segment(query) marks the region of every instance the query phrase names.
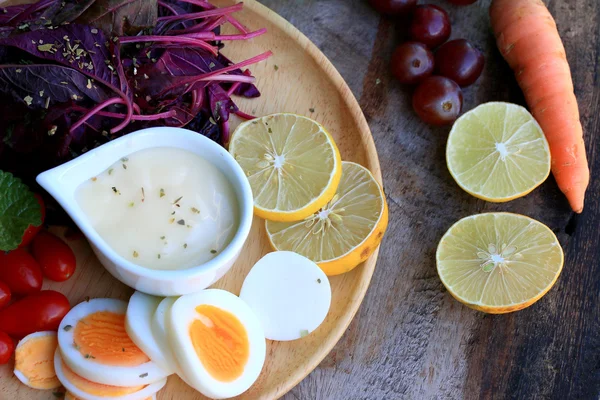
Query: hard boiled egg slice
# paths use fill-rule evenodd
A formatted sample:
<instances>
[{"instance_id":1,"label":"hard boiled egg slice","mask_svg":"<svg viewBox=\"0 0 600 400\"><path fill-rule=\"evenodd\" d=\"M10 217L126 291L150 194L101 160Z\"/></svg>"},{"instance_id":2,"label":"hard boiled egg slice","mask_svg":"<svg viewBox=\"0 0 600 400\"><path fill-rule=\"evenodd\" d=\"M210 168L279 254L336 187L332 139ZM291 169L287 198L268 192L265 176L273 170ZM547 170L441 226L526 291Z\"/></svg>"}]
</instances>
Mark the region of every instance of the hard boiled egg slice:
<instances>
[{"instance_id":1,"label":"hard boiled egg slice","mask_svg":"<svg viewBox=\"0 0 600 400\"><path fill-rule=\"evenodd\" d=\"M125 317L128 304L123 301L114 299L93 299L79 304L71 309L61 322L58 331L59 350L65 363L77 374L89 380L107 385L122 386L133 386L149 384L165 378L169 373L161 369L156 363L152 362L144 352L132 342L125 329Z\"/></svg>"},{"instance_id":2,"label":"hard boiled egg slice","mask_svg":"<svg viewBox=\"0 0 600 400\"><path fill-rule=\"evenodd\" d=\"M166 383L166 378L150 384L127 387L107 385L94 382L87 379L75 373L64 361L59 350L57 350L54 357L54 365L56 373L60 381L67 391L73 396L82 400L141 400L145 399L159 391Z\"/></svg>"},{"instance_id":3,"label":"hard boiled egg slice","mask_svg":"<svg viewBox=\"0 0 600 400\"><path fill-rule=\"evenodd\" d=\"M315 330L324 320L329 310L331 302L331 287L327 277L317 264L306 258L296 253L287 251L277 251L266 255L256 263L248 274L241 289L240 298L245 301L261 321L267 339L282 341L297 340Z\"/></svg>"},{"instance_id":4,"label":"hard boiled egg slice","mask_svg":"<svg viewBox=\"0 0 600 400\"><path fill-rule=\"evenodd\" d=\"M152 318L151 325L151 329L153 334L159 343L165 343L163 349L163 353L169 366L169 369L181 375L180 371L180 367L176 358L172 350L167 337L166 326L166 319L171 310L172 306L179 297L165 297L159 304Z\"/></svg>"},{"instance_id":5,"label":"hard boiled egg slice","mask_svg":"<svg viewBox=\"0 0 600 400\"><path fill-rule=\"evenodd\" d=\"M266 341L260 323L250 308L238 297L228 292L217 289L210 289L182 296L173 305L167 316L167 330L169 341L188 383L207 397L221 399L236 396L247 390L259 376L265 360L266 350Z\"/></svg>"},{"instance_id":6,"label":"hard boiled egg slice","mask_svg":"<svg viewBox=\"0 0 600 400\"><path fill-rule=\"evenodd\" d=\"M14 374L21 382L30 387L36 389L54 389L61 385L55 373L53 357L58 345L56 332L52 331L43 331L30 334L20 340L15 350L15 359Z\"/></svg>"},{"instance_id":7,"label":"hard boiled egg slice","mask_svg":"<svg viewBox=\"0 0 600 400\"><path fill-rule=\"evenodd\" d=\"M174 373L173 356L165 336L158 337L153 334L152 323L153 317L157 309L163 298L149 295L136 291L131 297L127 309L125 321L125 328L127 333L133 342L155 363L161 368L167 372Z\"/></svg>"}]
</instances>

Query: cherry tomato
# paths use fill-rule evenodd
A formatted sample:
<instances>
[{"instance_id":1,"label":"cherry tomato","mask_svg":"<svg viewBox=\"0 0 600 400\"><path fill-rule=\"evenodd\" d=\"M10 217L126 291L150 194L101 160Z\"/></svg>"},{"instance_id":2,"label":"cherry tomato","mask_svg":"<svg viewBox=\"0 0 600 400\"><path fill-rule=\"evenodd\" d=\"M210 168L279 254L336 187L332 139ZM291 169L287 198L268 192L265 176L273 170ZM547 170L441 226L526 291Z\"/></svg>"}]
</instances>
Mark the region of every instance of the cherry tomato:
<instances>
[{"instance_id":1,"label":"cherry tomato","mask_svg":"<svg viewBox=\"0 0 600 400\"><path fill-rule=\"evenodd\" d=\"M10 359L13 352L14 352L15 346L12 338L5 333L0 330L0 364L6 364Z\"/></svg>"},{"instance_id":2,"label":"cherry tomato","mask_svg":"<svg viewBox=\"0 0 600 400\"><path fill-rule=\"evenodd\" d=\"M33 255L40 265L42 269L44 276L49 279L54 281L61 282L70 278L74 273L76 266L76 259L74 254L70 247L62 240L53 234L44 231L39 233L34 239L32 246L32 251Z\"/></svg>"},{"instance_id":3,"label":"cherry tomato","mask_svg":"<svg viewBox=\"0 0 600 400\"><path fill-rule=\"evenodd\" d=\"M69 302L65 296L58 292L50 290L46 290L28 296L18 301L13 303L6 308L0 310L0 326L5 332L11 336L19 339L33 332L51 330L57 330L59 324L70 308Z\"/></svg>"},{"instance_id":4,"label":"cherry tomato","mask_svg":"<svg viewBox=\"0 0 600 400\"><path fill-rule=\"evenodd\" d=\"M380 13L392 16L397 15L408 13L410 11L416 6L417 0L369 0L370 4Z\"/></svg>"},{"instance_id":5,"label":"cherry tomato","mask_svg":"<svg viewBox=\"0 0 600 400\"><path fill-rule=\"evenodd\" d=\"M478 0L447 0L451 3L457 5L467 5L475 3Z\"/></svg>"},{"instance_id":6,"label":"cherry tomato","mask_svg":"<svg viewBox=\"0 0 600 400\"><path fill-rule=\"evenodd\" d=\"M475 82L481 74L484 66L484 59L483 54L465 39L456 39L445 43L438 48L435 54L435 62L436 74L446 77L456 82L459 86L463 87L468 86Z\"/></svg>"},{"instance_id":7,"label":"cherry tomato","mask_svg":"<svg viewBox=\"0 0 600 400\"><path fill-rule=\"evenodd\" d=\"M434 65L434 57L432 52L423 44L416 42L406 42L397 47L393 54L391 64L392 72L401 83L410 84L414 84L419 82L433 73Z\"/></svg>"},{"instance_id":8,"label":"cherry tomato","mask_svg":"<svg viewBox=\"0 0 600 400\"><path fill-rule=\"evenodd\" d=\"M33 257L25 249L17 249L8 253L0 252L0 280L7 284L13 295L25 295L40 291L42 286L43 278L41 267Z\"/></svg>"},{"instance_id":9,"label":"cherry tomato","mask_svg":"<svg viewBox=\"0 0 600 400\"><path fill-rule=\"evenodd\" d=\"M410 35L413 40L420 42L426 45L430 48L434 48L445 42L449 37L451 33L451 26L448 14L441 8L437 6L428 4L429 5L418 5L415 9L410 27Z\"/></svg>"},{"instance_id":10,"label":"cherry tomato","mask_svg":"<svg viewBox=\"0 0 600 400\"><path fill-rule=\"evenodd\" d=\"M445 125L454 121L460 113L462 106L462 93L459 86L451 80L440 76L432 76L427 78L418 86L413 95L413 107L415 111L424 122L434 125Z\"/></svg>"},{"instance_id":11,"label":"cherry tomato","mask_svg":"<svg viewBox=\"0 0 600 400\"><path fill-rule=\"evenodd\" d=\"M7 304L8 305L11 299L11 293L10 289L8 285L1 281L0 282L0 309L4 308Z\"/></svg>"},{"instance_id":12,"label":"cherry tomato","mask_svg":"<svg viewBox=\"0 0 600 400\"><path fill-rule=\"evenodd\" d=\"M38 233L42 228L45 220L45 216L46 212L45 205L41 196L37 193L33 195L35 196L40 206L41 210L41 224L37 227L30 225L25 231L23 235L21 243L18 248L26 247Z\"/></svg>"}]
</instances>

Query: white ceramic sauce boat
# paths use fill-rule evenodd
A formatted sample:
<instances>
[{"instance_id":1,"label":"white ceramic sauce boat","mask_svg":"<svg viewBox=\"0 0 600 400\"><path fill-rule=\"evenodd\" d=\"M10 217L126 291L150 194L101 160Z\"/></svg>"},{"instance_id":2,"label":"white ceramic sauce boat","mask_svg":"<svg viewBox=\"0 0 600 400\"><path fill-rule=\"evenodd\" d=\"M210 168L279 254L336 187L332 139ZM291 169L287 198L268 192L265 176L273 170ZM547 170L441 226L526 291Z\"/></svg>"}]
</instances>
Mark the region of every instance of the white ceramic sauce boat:
<instances>
[{"instance_id":1,"label":"white ceramic sauce boat","mask_svg":"<svg viewBox=\"0 0 600 400\"><path fill-rule=\"evenodd\" d=\"M157 127L137 131L107 143L55 168L44 172L37 176L37 182L57 200L85 235L102 265L118 280L135 289L152 295L165 296L181 295L202 290L214 283L228 271L237 259L249 234L253 217L253 198L251 188L245 173L231 155L222 147L211 140L195 132L186 129L166 127ZM120 159L137 151L157 147L171 147L184 149L193 152L207 160L221 170L230 182L238 199L240 220L237 230L229 245L213 259L197 266L181 270L157 270L143 267L135 264L118 255L95 230L76 201L75 194L81 184L104 171Z\"/></svg>"}]
</instances>

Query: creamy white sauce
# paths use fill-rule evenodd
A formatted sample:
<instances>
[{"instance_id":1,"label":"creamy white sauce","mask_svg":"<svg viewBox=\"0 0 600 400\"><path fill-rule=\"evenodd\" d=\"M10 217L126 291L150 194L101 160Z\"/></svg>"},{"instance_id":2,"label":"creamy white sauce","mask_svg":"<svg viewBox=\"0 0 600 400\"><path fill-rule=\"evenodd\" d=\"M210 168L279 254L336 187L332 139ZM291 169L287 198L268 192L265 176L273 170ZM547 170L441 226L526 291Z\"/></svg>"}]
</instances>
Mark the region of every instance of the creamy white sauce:
<instances>
[{"instance_id":1,"label":"creamy white sauce","mask_svg":"<svg viewBox=\"0 0 600 400\"><path fill-rule=\"evenodd\" d=\"M239 207L235 193L229 181L219 169L198 155L182 149L164 147L142 150L118 161L104 172L81 185L77 190L76 199L93 227L114 251L131 262L148 268L168 270L183 269L199 265L213 258L229 244L239 224Z\"/></svg>"}]
</instances>

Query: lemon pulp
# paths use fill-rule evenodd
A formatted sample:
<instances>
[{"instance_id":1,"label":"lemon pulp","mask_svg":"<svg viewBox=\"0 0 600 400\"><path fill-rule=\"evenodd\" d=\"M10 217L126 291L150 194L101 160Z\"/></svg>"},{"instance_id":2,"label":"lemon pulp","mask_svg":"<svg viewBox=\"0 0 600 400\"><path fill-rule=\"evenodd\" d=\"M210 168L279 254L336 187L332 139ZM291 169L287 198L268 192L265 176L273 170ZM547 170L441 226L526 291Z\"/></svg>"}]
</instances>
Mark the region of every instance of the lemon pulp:
<instances>
[{"instance_id":1,"label":"lemon pulp","mask_svg":"<svg viewBox=\"0 0 600 400\"><path fill-rule=\"evenodd\" d=\"M240 125L234 133L229 148L230 152L248 176L254 197L256 214L263 218L278 221L296 221L307 217L323 207L334 195L341 176L341 160L339 152L331 136L320 124L306 117L285 113L280 113L248 121Z\"/></svg>"},{"instance_id":2,"label":"lemon pulp","mask_svg":"<svg viewBox=\"0 0 600 400\"><path fill-rule=\"evenodd\" d=\"M302 255L317 263L327 275L335 275L349 271L368 258L380 243L388 223L388 212L384 194L380 186L367 168L351 162L342 162L342 176L337 192L331 201L324 207L304 220L290 223L267 221L266 226L268 236L274 249L293 251Z\"/></svg>"},{"instance_id":3,"label":"lemon pulp","mask_svg":"<svg viewBox=\"0 0 600 400\"><path fill-rule=\"evenodd\" d=\"M563 251L554 233L546 225L525 216L508 213L486 213L463 218L451 227L440 241L436 255L438 273L444 285L456 299L472 308L491 313L504 313L518 310L529 306L541 298L554 284L562 269L563 263Z\"/></svg>"},{"instance_id":4,"label":"lemon pulp","mask_svg":"<svg viewBox=\"0 0 600 400\"><path fill-rule=\"evenodd\" d=\"M524 108L514 104L498 102L489 102L481 105L461 116L453 125L448 140L446 154L448 169L459 186L473 196L492 202L505 202L526 195L538 186L548 177L550 170L550 152L548 143L539 125L530 113Z\"/></svg>"}]
</instances>

